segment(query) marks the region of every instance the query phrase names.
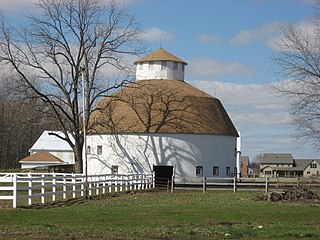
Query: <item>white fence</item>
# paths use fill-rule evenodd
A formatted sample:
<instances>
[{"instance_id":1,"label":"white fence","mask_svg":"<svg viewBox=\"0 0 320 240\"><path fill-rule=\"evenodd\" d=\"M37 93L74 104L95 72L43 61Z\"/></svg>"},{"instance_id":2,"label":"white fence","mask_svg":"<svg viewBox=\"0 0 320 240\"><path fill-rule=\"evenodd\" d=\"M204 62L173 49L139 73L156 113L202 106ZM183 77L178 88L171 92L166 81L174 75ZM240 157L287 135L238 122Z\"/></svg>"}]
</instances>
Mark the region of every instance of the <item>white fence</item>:
<instances>
[{"instance_id":1,"label":"white fence","mask_svg":"<svg viewBox=\"0 0 320 240\"><path fill-rule=\"evenodd\" d=\"M107 193L145 189L154 188L154 174L148 174L115 175L110 174L100 175L89 175L86 177L82 174L45 173L0 173L0 200L11 200L13 208L16 208L18 204L23 203L25 200L27 205L31 205L35 203L43 203L53 202L59 199L64 199L62 200L79 197L98 195Z\"/></svg>"}]
</instances>

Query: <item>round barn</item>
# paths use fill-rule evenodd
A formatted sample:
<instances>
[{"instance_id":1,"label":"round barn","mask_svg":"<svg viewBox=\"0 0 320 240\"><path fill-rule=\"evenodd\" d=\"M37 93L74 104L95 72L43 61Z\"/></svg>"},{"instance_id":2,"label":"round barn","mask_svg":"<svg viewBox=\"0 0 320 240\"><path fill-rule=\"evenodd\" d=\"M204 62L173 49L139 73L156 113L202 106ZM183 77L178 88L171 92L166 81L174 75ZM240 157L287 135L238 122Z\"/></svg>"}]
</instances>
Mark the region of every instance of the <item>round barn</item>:
<instances>
[{"instance_id":1,"label":"round barn","mask_svg":"<svg viewBox=\"0 0 320 240\"><path fill-rule=\"evenodd\" d=\"M236 175L237 131L221 103L218 99L198 89L184 81L184 71L187 63L161 48L154 52L136 61L136 81L107 97L100 102L98 107L100 111L95 113L90 120L94 130L87 137L88 174L112 173L118 174L135 173L149 173L155 171L156 177L161 178L168 178L172 176L188 178L197 177L226 177Z\"/></svg>"}]
</instances>

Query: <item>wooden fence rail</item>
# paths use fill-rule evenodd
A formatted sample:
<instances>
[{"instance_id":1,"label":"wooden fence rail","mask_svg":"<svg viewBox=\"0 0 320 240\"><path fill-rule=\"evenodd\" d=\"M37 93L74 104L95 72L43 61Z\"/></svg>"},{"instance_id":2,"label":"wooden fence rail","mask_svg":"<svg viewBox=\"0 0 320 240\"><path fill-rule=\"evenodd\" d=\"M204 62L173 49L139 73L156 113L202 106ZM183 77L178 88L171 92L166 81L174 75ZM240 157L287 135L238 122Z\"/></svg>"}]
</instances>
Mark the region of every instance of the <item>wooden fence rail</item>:
<instances>
[{"instance_id":1,"label":"wooden fence rail","mask_svg":"<svg viewBox=\"0 0 320 240\"><path fill-rule=\"evenodd\" d=\"M260 178L214 178L208 177L198 178L194 178L172 177L171 192L175 189L196 189L201 190L206 193L207 190L214 189L232 190L235 192L239 190L250 190L254 191L257 190L267 192L275 189L287 187L300 186L311 187L315 189L320 190L320 179L318 178Z\"/></svg>"},{"instance_id":2,"label":"wooden fence rail","mask_svg":"<svg viewBox=\"0 0 320 240\"><path fill-rule=\"evenodd\" d=\"M154 174L146 174L114 175L110 174L98 175L89 175L86 177L82 174L45 173L0 173L0 200L11 200L13 208L16 208L21 201L27 201L27 205L31 205L35 202L39 202L43 204L49 202L53 202L60 198L64 200L89 195L87 196L99 195L107 193L145 189L154 188Z\"/></svg>"}]
</instances>

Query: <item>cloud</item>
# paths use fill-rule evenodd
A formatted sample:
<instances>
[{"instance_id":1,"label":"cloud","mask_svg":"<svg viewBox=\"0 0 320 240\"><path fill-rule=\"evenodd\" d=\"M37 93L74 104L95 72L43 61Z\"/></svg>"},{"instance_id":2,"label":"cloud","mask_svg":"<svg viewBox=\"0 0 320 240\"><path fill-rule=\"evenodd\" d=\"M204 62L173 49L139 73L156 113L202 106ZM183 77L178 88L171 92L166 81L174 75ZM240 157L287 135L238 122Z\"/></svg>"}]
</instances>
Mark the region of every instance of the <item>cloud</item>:
<instances>
[{"instance_id":1,"label":"cloud","mask_svg":"<svg viewBox=\"0 0 320 240\"><path fill-rule=\"evenodd\" d=\"M190 66L188 70L191 74L199 76L219 76L224 75L249 76L253 74L254 73L253 69L250 68L246 66L236 62L231 62L219 61L205 57L195 57L197 58L192 58L188 60Z\"/></svg>"},{"instance_id":2,"label":"cloud","mask_svg":"<svg viewBox=\"0 0 320 240\"><path fill-rule=\"evenodd\" d=\"M270 22L272 23L267 23L260 26L254 29L247 30L243 30L239 32L231 39L230 43L235 46L241 46L248 45L254 42L258 41L262 41L266 42L274 38L274 36L279 34L279 23L275 22Z\"/></svg>"},{"instance_id":3,"label":"cloud","mask_svg":"<svg viewBox=\"0 0 320 240\"><path fill-rule=\"evenodd\" d=\"M175 40L176 36L175 34L167 31L161 30L160 28L154 27L150 27L152 28L147 29L142 32L141 37L143 40L150 41L170 41Z\"/></svg>"},{"instance_id":4,"label":"cloud","mask_svg":"<svg viewBox=\"0 0 320 240\"><path fill-rule=\"evenodd\" d=\"M307 36L309 43L315 44L319 44L316 41L317 37L316 34L318 30L317 29L317 28L311 20L304 20L306 21L302 21L292 26L296 26L299 31L301 31L301 32L303 36ZM279 24L279 34L274 36L273 38L267 40L267 45L276 51L280 51L285 50L281 47L282 43L281 45L282 38L281 29L285 29L288 28L289 25L285 24Z\"/></svg>"},{"instance_id":5,"label":"cloud","mask_svg":"<svg viewBox=\"0 0 320 240\"><path fill-rule=\"evenodd\" d=\"M289 98L282 98L278 97L271 92L271 84L244 84L197 80L189 82L200 89L218 98L222 103L238 131L241 131L242 143L242 155L248 155L252 161L257 154L266 152L291 153L297 158L312 158L315 154L311 146L301 144L294 136L295 132L289 112L290 102Z\"/></svg>"},{"instance_id":6,"label":"cloud","mask_svg":"<svg viewBox=\"0 0 320 240\"><path fill-rule=\"evenodd\" d=\"M212 44L214 45L220 43L221 39L220 38L216 36L212 36L205 34L199 34L197 37L197 38L200 42L208 44Z\"/></svg>"},{"instance_id":7,"label":"cloud","mask_svg":"<svg viewBox=\"0 0 320 240\"><path fill-rule=\"evenodd\" d=\"M8 0L3 0L1 1L0 2L0 9L5 10L11 10L9 11L16 10L21 10L25 8L26 6L31 7L27 5L30 5L38 1L36 0L12 0L6 1Z\"/></svg>"}]
</instances>

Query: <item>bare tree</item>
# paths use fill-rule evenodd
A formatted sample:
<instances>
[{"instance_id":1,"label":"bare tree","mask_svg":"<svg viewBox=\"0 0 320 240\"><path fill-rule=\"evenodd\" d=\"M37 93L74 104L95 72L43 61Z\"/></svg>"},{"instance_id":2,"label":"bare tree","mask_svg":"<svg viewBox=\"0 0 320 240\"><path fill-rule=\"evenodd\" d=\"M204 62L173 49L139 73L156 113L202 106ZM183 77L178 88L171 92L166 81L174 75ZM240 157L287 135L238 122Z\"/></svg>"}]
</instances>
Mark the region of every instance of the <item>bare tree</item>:
<instances>
[{"instance_id":1,"label":"bare tree","mask_svg":"<svg viewBox=\"0 0 320 240\"><path fill-rule=\"evenodd\" d=\"M0 81L0 157L0 168L14 168L19 167L19 161L22 158L27 156L29 150L32 145L44 130L53 130L57 129L54 119L47 118L48 114L43 114L43 112L47 112L47 107L43 105L40 99L33 98L33 92L26 91L18 95L11 91L15 84L14 76L4 71L3 70Z\"/></svg>"},{"instance_id":2,"label":"bare tree","mask_svg":"<svg viewBox=\"0 0 320 240\"><path fill-rule=\"evenodd\" d=\"M138 55L144 51L144 47L139 38L140 28L133 16L129 14L125 7L120 5L113 1L107 2L96 0L39 0L36 5L42 11L35 16L28 16L28 21L25 26L18 28L8 24L2 15L0 22L0 60L9 65L20 78L20 89L27 89L32 90L35 96L43 101L50 109L53 117L58 121L60 128L64 133L63 139L73 148L75 156L75 172L82 172L83 161L82 154L84 142L83 133L82 102L85 106L85 127L89 132L90 128L88 121L91 115L96 109L96 104L99 99L126 83L127 77L120 80L111 80L107 78L106 73L110 66L125 72L126 68L124 60L128 54ZM85 88L85 97L83 100L81 92ZM81 86L83 77L86 86ZM68 132L71 133L73 139L69 138Z\"/></svg>"},{"instance_id":3,"label":"bare tree","mask_svg":"<svg viewBox=\"0 0 320 240\"><path fill-rule=\"evenodd\" d=\"M311 142L317 149L320 149L320 31L320 1L317 1L315 7L316 13L313 19L313 30L311 31L292 24L283 25L281 28L281 39L277 42L280 52L274 58L275 62L280 68L279 74L284 81L280 81L275 84L274 88L279 95L290 97L291 101L291 114L293 118L293 123L296 128L298 137L303 140Z\"/></svg>"}]
</instances>

